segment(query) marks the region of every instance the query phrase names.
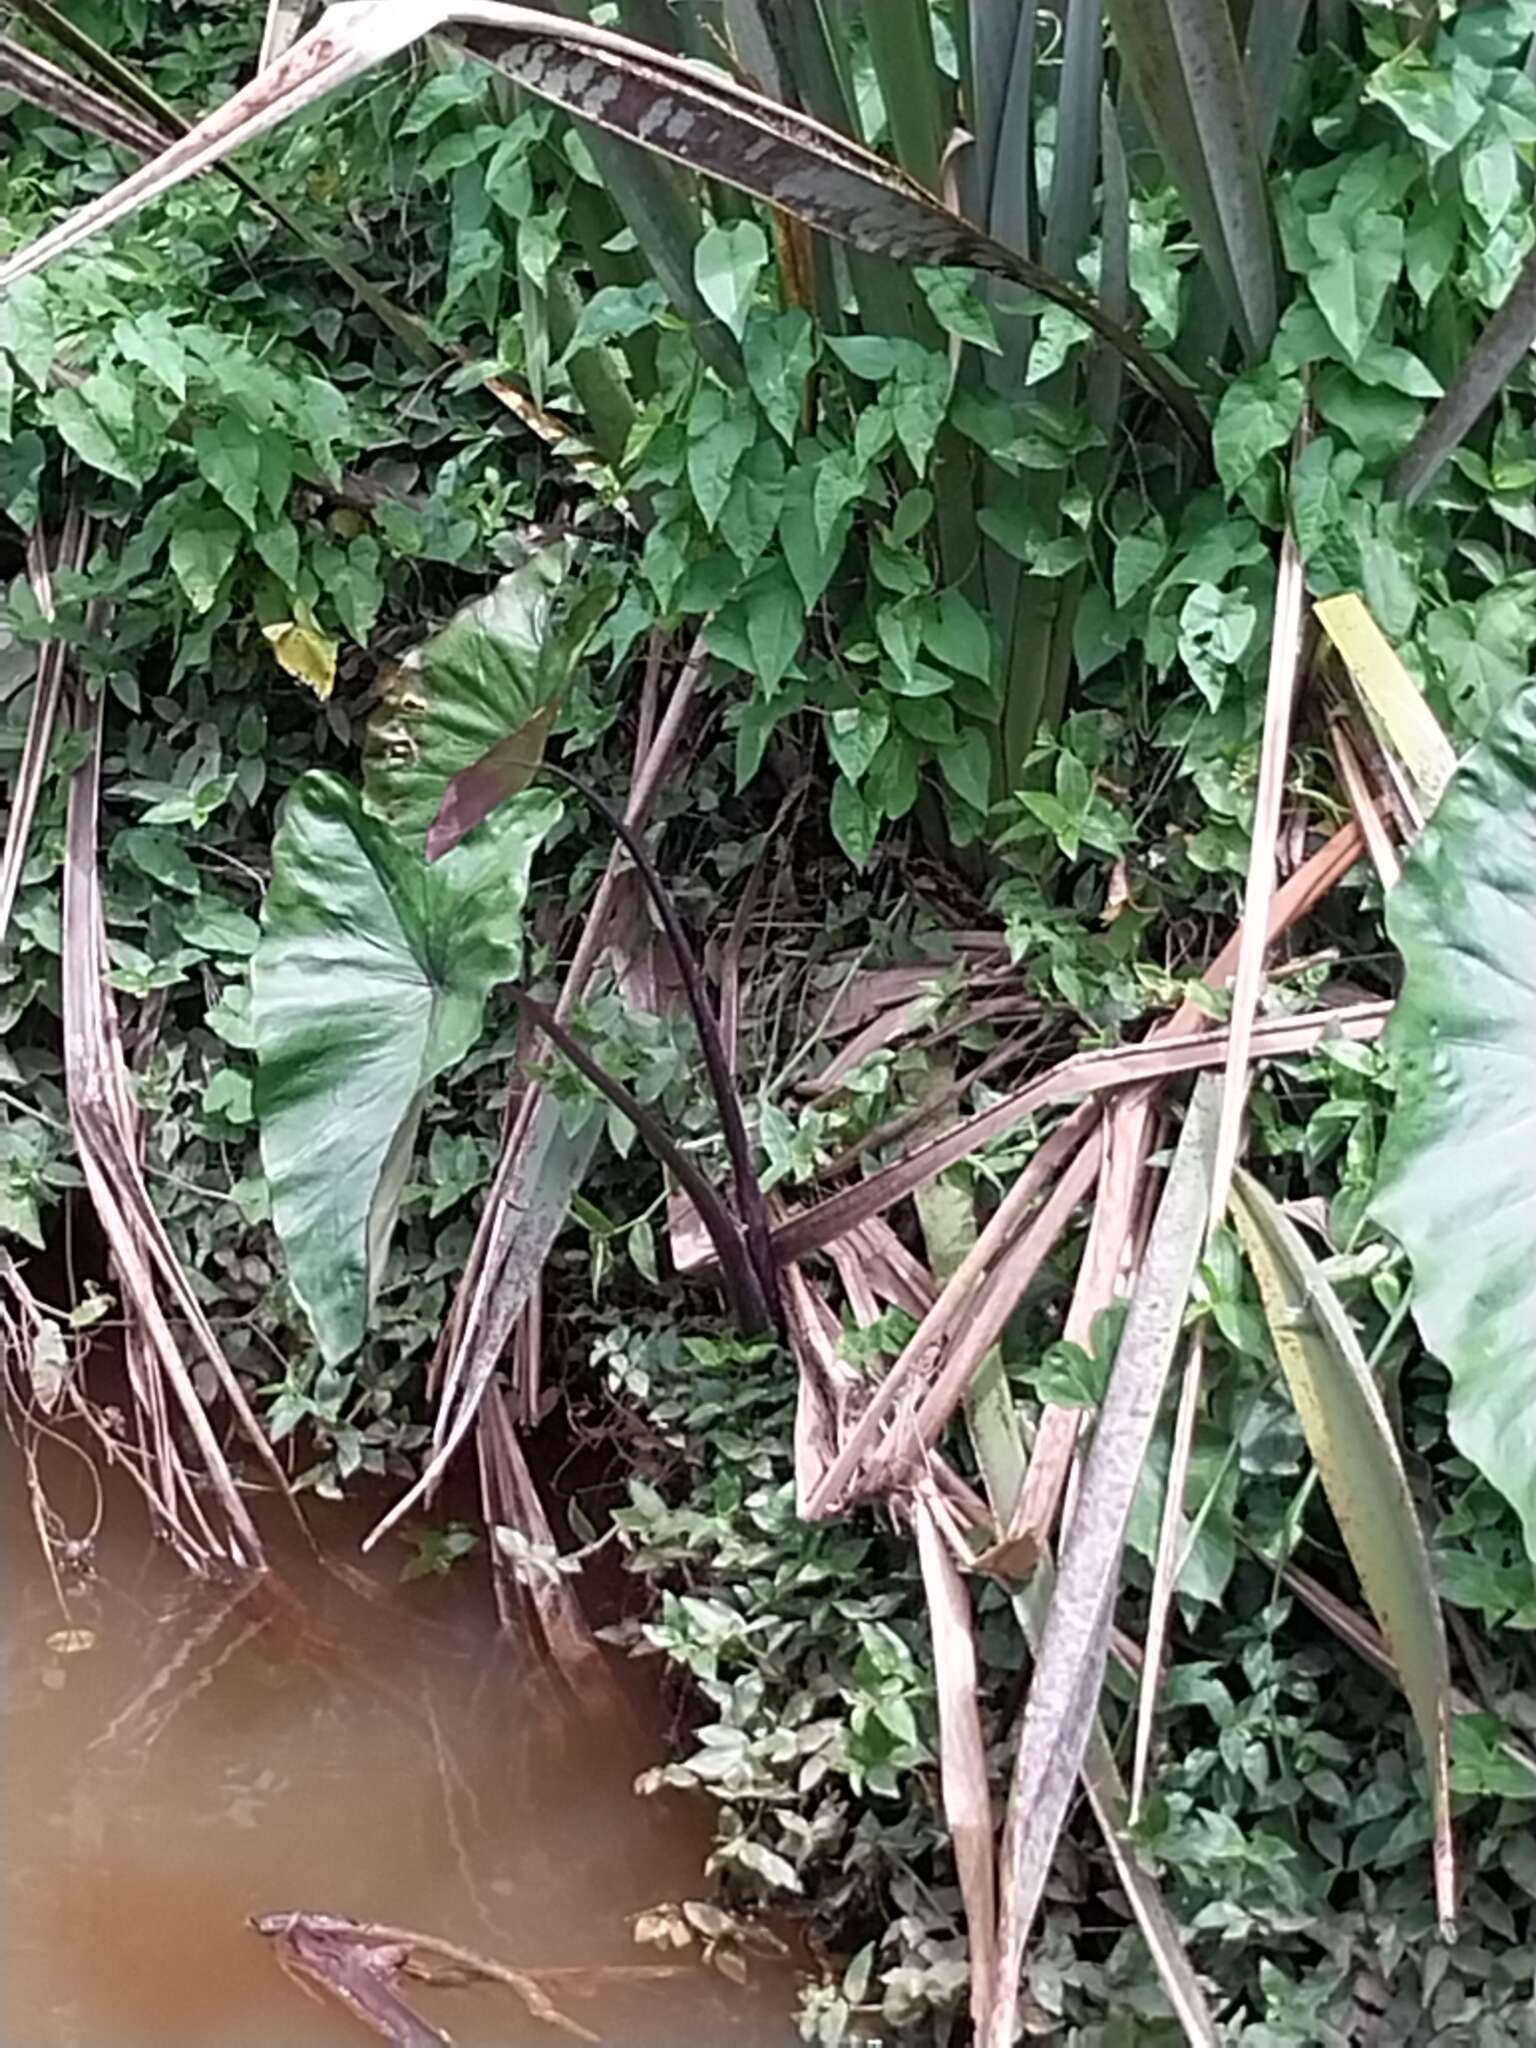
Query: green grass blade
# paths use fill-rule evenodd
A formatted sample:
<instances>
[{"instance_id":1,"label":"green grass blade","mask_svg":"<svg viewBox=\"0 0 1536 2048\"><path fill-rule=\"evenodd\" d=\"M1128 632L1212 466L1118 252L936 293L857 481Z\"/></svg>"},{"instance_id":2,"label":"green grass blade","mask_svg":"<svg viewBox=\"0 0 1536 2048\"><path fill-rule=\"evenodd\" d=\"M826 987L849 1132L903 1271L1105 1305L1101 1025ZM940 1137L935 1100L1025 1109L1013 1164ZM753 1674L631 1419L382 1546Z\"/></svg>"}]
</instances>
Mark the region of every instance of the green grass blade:
<instances>
[{"instance_id":1,"label":"green grass blade","mask_svg":"<svg viewBox=\"0 0 1536 2048\"><path fill-rule=\"evenodd\" d=\"M1055 160L1048 204L1042 258L1047 267L1064 276L1072 276L1087 244L1093 221L1095 189L1099 173L1104 42L1101 0L1070 0L1065 25L1057 108Z\"/></svg>"},{"instance_id":2,"label":"green grass blade","mask_svg":"<svg viewBox=\"0 0 1536 2048\"><path fill-rule=\"evenodd\" d=\"M1437 1904L1443 1929L1454 1921L1455 1877L1449 1782L1450 1672L1442 1618L1426 1544L1381 1395L1338 1297L1300 1233L1264 1189L1240 1169L1232 1191L1232 1214L1254 1272L1275 1347L1328 1498L1365 1593L1400 1675L1426 1754L1434 1815L1434 1861Z\"/></svg>"},{"instance_id":3,"label":"green grass blade","mask_svg":"<svg viewBox=\"0 0 1536 2048\"><path fill-rule=\"evenodd\" d=\"M969 216L1002 244L1032 258L1039 248L1038 200L1034 172L1035 13L1017 0L984 0L972 10L970 25L970 70L974 80L971 118L975 139L964 173ZM1002 293L987 289L1002 355L986 358L983 367L988 384L1003 392L1021 391L1036 325L1031 316L1001 310Z\"/></svg>"},{"instance_id":4,"label":"green grass blade","mask_svg":"<svg viewBox=\"0 0 1536 2048\"><path fill-rule=\"evenodd\" d=\"M1277 320L1279 291L1268 195L1242 65L1227 0L1107 0L1121 60L1182 197L1229 316L1250 360L1266 350Z\"/></svg>"},{"instance_id":5,"label":"green grass blade","mask_svg":"<svg viewBox=\"0 0 1536 2048\"><path fill-rule=\"evenodd\" d=\"M938 190L940 164L950 122L945 85L935 56L928 0L865 0L863 15L869 50L883 99L893 153L905 172L931 191Z\"/></svg>"}]
</instances>

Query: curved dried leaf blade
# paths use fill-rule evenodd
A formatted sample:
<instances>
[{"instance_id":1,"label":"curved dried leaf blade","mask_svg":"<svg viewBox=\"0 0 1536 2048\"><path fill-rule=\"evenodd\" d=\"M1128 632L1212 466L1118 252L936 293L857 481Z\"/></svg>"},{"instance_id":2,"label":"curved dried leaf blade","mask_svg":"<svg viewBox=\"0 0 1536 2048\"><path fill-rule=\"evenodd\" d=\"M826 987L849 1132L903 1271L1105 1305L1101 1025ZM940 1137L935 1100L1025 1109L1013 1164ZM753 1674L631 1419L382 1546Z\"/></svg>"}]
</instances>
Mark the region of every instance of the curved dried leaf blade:
<instances>
[{"instance_id":1,"label":"curved dried leaf blade","mask_svg":"<svg viewBox=\"0 0 1536 2048\"><path fill-rule=\"evenodd\" d=\"M1536 1395L1530 1338L1536 1326L1536 793L1536 684L1528 684L1506 704L1459 768L1387 902L1387 928L1405 963L1405 983L1386 1040L1397 1061L1398 1094L1384 1149L1374 1215L1407 1248L1414 1270L1413 1314L1426 1344L1450 1371L1449 1429L1455 1443L1521 1516L1528 1553L1536 1560Z\"/></svg>"},{"instance_id":2,"label":"curved dried leaf blade","mask_svg":"<svg viewBox=\"0 0 1536 2048\"><path fill-rule=\"evenodd\" d=\"M1441 1922L1448 1925L1454 1917L1455 1891L1449 1780L1450 1675L1446 1642L1428 1551L1381 1396L1342 1304L1299 1232L1260 1185L1240 1169L1233 1189L1233 1216L1255 1275L1276 1350L1337 1523L1401 1678L1426 1753L1435 1819L1436 1889Z\"/></svg>"},{"instance_id":3,"label":"curved dried leaf blade","mask_svg":"<svg viewBox=\"0 0 1536 2048\"><path fill-rule=\"evenodd\" d=\"M263 935L252 964L251 1013L259 1064L256 1098L264 1168L272 1190L274 1225L286 1251L291 1283L327 1360L343 1359L361 1343L384 1258L425 1088L474 1044L489 989L516 972L521 948L520 915L534 853L561 812L557 798L533 792L434 868L366 813L355 790L334 776L315 771L293 787L275 843L273 877L263 909Z\"/></svg>"},{"instance_id":4,"label":"curved dried leaf blade","mask_svg":"<svg viewBox=\"0 0 1536 2048\"><path fill-rule=\"evenodd\" d=\"M61 120L147 156L165 147L168 136L145 118L110 95L87 86L9 36L0 36L0 86Z\"/></svg>"},{"instance_id":5,"label":"curved dried leaf blade","mask_svg":"<svg viewBox=\"0 0 1536 2048\"><path fill-rule=\"evenodd\" d=\"M473 1425L492 1373L500 1360L505 1339L524 1306L585 1177L604 1126L604 1117L588 1115L575 1131L568 1127L561 1105L550 1095L541 1095L532 1129L506 1190L504 1207L514 1219L503 1248L492 1330L477 1350L475 1366L430 1460L418 1479L369 1532L362 1547L369 1550L436 1488Z\"/></svg>"}]
</instances>

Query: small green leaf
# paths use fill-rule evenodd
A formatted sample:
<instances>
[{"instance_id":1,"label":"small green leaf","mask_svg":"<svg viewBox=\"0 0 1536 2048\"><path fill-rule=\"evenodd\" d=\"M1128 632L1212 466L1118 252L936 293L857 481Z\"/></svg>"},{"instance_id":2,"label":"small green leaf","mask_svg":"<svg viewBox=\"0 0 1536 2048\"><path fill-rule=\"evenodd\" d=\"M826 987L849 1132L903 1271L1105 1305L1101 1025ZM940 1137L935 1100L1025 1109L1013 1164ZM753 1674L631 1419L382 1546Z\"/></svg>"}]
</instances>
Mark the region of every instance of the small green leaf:
<instances>
[{"instance_id":1,"label":"small green leaf","mask_svg":"<svg viewBox=\"0 0 1536 2048\"><path fill-rule=\"evenodd\" d=\"M919 266L913 274L938 324L961 341L970 343L994 354L1002 353L990 308L977 290L976 272L954 268L930 268Z\"/></svg>"},{"instance_id":2,"label":"small green leaf","mask_svg":"<svg viewBox=\"0 0 1536 2048\"><path fill-rule=\"evenodd\" d=\"M857 784L873 761L890 728L889 709L876 699L862 704L830 712L826 723L827 745L833 759L849 782Z\"/></svg>"},{"instance_id":3,"label":"small green leaf","mask_svg":"<svg viewBox=\"0 0 1536 2048\"><path fill-rule=\"evenodd\" d=\"M781 562L775 561L744 590L741 601L746 610L746 634L759 684L770 693L777 688L794 660L805 628L804 608L796 584Z\"/></svg>"},{"instance_id":4,"label":"small green leaf","mask_svg":"<svg viewBox=\"0 0 1536 2048\"><path fill-rule=\"evenodd\" d=\"M1399 214L1352 208L1340 200L1326 213L1308 221L1308 233L1318 260L1307 274L1313 297L1349 360L1361 354L1374 329L1388 295L1402 273L1405 244L1405 226Z\"/></svg>"},{"instance_id":5,"label":"small green leaf","mask_svg":"<svg viewBox=\"0 0 1536 2048\"><path fill-rule=\"evenodd\" d=\"M785 478L783 506L778 528L786 561L807 611L818 604L842 556L852 524L851 510L845 510L825 542L819 537L814 515L814 496L817 465L801 462L792 467Z\"/></svg>"},{"instance_id":6,"label":"small green leaf","mask_svg":"<svg viewBox=\"0 0 1536 2048\"><path fill-rule=\"evenodd\" d=\"M169 549L170 565L194 612L207 612L215 601L224 578L235 559L242 541L242 527L231 514L204 501L202 506L187 509L172 534Z\"/></svg>"},{"instance_id":7,"label":"small green leaf","mask_svg":"<svg viewBox=\"0 0 1536 2048\"><path fill-rule=\"evenodd\" d=\"M799 432L805 405L806 383L816 359L815 329L806 311L797 307L774 313L754 307L746 322L743 338L743 360L749 387L775 433L792 449Z\"/></svg>"},{"instance_id":8,"label":"small green leaf","mask_svg":"<svg viewBox=\"0 0 1536 2048\"><path fill-rule=\"evenodd\" d=\"M706 527L712 531L730 491L737 467L757 437L757 421L746 393L731 393L712 381L705 381L696 394L689 414L687 461L689 483Z\"/></svg>"},{"instance_id":9,"label":"small green leaf","mask_svg":"<svg viewBox=\"0 0 1536 2048\"><path fill-rule=\"evenodd\" d=\"M962 731L958 742L939 754L939 768L949 786L975 810L984 814L990 808L993 770L993 751L986 734L976 726Z\"/></svg>"},{"instance_id":10,"label":"small green leaf","mask_svg":"<svg viewBox=\"0 0 1536 2048\"><path fill-rule=\"evenodd\" d=\"M694 279L707 306L738 339L742 337L756 282L768 260L769 250L766 236L756 221L737 221L709 228L699 240L694 255Z\"/></svg>"},{"instance_id":11,"label":"small green leaf","mask_svg":"<svg viewBox=\"0 0 1536 2048\"><path fill-rule=\"evenodd\" d=\"M829 810L829 820L836 840L854 867L861 871L866 866L877 840L882 813L878 804L860 792L845 776L839 775L834 784Z\"/></svg>"},{"instance_id":12,"label":"small green leaf","mask_svg":"<svg viewBox=\"0 0 1536 2048\"><path fill-rule=\"evenodd\" d=\"M919 615L922 643L929 653L959 673L991 686L995 677L995 659L992 632L985 618L959 590L947 590L921 608Z\"/></svg>"},{"instance_id":13,"label":"small green leaf","mask_svg":"<svg viewBox=\"0 0 1536 2048\"><path fill-rule=\"evenodd\" d=\"M1286 446L1299 424L1303 403L1303 387L1299 377L1278 375L1271 365L1265 364L1227 384L1213 427L1214 454L1218 473L1229 492L1236 493L1258 472L1268 455ZM1117 556L1117 602L1119 597Z\"/></svg>"}]
</instances>

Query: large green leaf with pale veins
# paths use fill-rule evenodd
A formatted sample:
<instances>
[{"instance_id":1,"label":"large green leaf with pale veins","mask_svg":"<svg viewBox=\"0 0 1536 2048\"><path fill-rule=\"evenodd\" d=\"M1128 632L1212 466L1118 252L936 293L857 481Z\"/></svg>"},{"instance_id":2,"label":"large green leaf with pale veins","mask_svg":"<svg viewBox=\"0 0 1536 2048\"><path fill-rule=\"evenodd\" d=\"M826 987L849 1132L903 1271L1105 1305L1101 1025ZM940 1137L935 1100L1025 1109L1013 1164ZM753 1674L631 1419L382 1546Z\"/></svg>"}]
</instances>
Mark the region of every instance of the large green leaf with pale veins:
<instances>
[{"instance_id":1,"label":"large green leaf with pale veins","mask_svg":"<svg viewBox=\"0 0 1536 2048\"><path fill-rule=\"evenodd\" d=\"M366 814L357 790L335 776L315 771L291 790L276 840L260 943L252 964L252 1018L259 1064L256 1097L263 1161L292 1286L327 1360L343 1359L362 1342L429 1084L465 1055L479 1036L486 997L494 984L515 974L521 953L521 913L534 854L561 812L556 797L525 791L442 860L431 866L391 828Z\"/></svg>"},{"instance_id":2,"label":"large green leaf with pale veins","mask_svg":"<svg viewBox=\"0 0 1536 2048\"><path fill-rule=\"evenodd\" d=\"M525 770L515 787L531 780L552 714L614 593L605 580L577 581L572 543L563 540L541 550L406 655L390 674L368 733L365 792L368 809L422 847L453 779L499 746L514 746Z\"/></svg>"},{"instance_id":3,"label":"large green leaf with pale veins","mask_svg":"<svg viewBox=\"0 0 1536 2048\"><path fill-rule=\"evenodd\" d=\"M1536 683L1528 683L1507 703L1455 775L1386 905L1388 929L1404 960L1406 979L1387 1037L1398 1065L1398 1096L1384 1151L1374 1214L1405 1245L1414 1269L1413 1311L1425 1343L1451 1372L1450 1432L1458 1447L1521 1514L1528 1551L1536 1560Z\"/></svg>"}]
</instances>

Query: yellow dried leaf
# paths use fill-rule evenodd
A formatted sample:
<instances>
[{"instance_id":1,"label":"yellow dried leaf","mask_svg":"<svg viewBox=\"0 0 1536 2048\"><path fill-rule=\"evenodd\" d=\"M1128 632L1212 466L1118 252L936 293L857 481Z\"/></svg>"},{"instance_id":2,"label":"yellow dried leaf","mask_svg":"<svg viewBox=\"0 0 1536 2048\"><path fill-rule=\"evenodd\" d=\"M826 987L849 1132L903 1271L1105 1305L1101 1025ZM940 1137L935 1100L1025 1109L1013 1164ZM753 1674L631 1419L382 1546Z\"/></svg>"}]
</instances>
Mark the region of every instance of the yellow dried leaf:
<instances>
[{"instance_id":1,"label":"yellow dried leaf","mask_svg":"<svg viewBox=\"0 0 1536 2048\"><path fill-rule=\"evenodd\" d=\"M1434 808L1456 766L1456 754L1414 678L1400 659L1363 600L1357 594L1349 593L1317 601L1315 613L1344 663L1378 739L1395 751L1423 796L1426 812Z\"/></svg>"},{"instance_id":2,"label":"yellow dried leaf","mask_svg":"<svg viewBox=\"0 0 1536 2048\"><path fill-rule=\"evenodd\" d=\"M292 621L283 621L264 626L263 631L279 664L288 674L306 685L323 702L331 696L335 679L338 643L315 627Z\"/></svg>"}]
</instances>

